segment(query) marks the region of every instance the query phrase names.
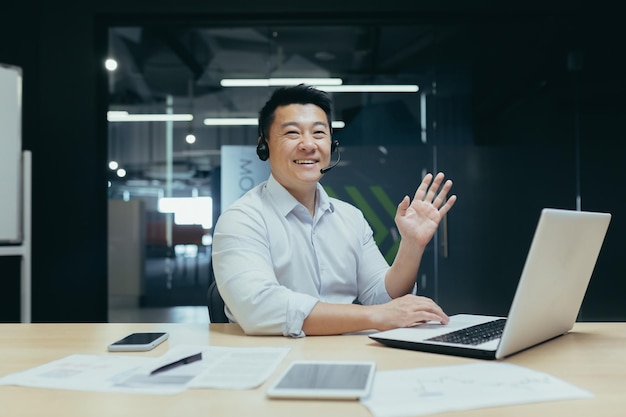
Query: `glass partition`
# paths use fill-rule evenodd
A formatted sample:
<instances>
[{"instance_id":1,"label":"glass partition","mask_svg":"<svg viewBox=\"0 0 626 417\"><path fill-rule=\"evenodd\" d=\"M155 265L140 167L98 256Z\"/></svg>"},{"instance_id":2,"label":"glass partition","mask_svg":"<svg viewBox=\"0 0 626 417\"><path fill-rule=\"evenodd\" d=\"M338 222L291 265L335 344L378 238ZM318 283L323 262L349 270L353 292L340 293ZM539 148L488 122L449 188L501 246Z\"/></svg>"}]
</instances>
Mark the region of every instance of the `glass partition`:
<instances>
[{"instance_id":1,"label":"glass partition","mask_svg":"<svg viewBox=\"0 0 626 417\"><path fill-rule=\"evenodd\" d=\"M373 193L385 208L377 238L388 259L393 259L398 237L389 212L401 196L378 179L377 172L394 169L395 175L409 175L408 188L414 187L424 171L434 169L433 150L426 146L438 141L472 143L468 77L463 65L434 65L431 59L424 59L452 29L442 25L369 25L281 25L238 27L197 27L173 28L169 26L111 27L109 33L110 78L109 83L109 199L118 203L142 200L142 226L137 229L141 269L139 296L142 305L189 305L205 303L204 289L208 286L212 226L220 211L222 158L223 146L249 146L252 159L258 136L256 122L258 112L276 86L304 82L328 91L334 101L333 136L340 142L341 160L339 167L324 178L330 191L355 203L361 195ZM435 122L435 114L451 108L444 124ZM380 187L368 191L360 187ZM397 147L408 149L397 153ZM355 188L357 177L361 186Z\"/></svg>"}]
</instances>

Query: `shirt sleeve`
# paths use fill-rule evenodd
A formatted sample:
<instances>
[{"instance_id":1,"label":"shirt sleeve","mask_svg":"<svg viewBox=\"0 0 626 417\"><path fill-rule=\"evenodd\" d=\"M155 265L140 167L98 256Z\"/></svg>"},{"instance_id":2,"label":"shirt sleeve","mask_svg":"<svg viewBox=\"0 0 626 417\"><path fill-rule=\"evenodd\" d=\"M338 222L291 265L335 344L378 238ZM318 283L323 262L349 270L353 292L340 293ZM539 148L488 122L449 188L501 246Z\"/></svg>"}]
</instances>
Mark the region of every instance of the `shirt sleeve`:
<instances>
[{"instance_id":1,"label":"shirt sleeve","mask_svg":"<svg viewBox=\"0 0 626 417\"><path fill-rule=\"evenodd\" d=\"M358 267L359 301L365 305L370 305L383 304L392 300L387 291L384 277L390 266L384 258L373 237L373 231L365 219L362 219L362 228L361 241L362 249Z\"/></svg>"},{"instance_id":2,"label":"shirt sleeve","mask_svg":"<svg viewBox=\"0 0 626 417\"><path fill-rule=\"evenodd\" d=\"M302 330L303 322L318 301L314 296L295 292L279 284L274 273L268 239L262 216L234 209L223 212L214 231L212 254L216 283L227 307L226 312L230 319L240 325L246 334L267 335L274 334L295 337L301 337L305 335Z\"/></svg>"}]
</instances>

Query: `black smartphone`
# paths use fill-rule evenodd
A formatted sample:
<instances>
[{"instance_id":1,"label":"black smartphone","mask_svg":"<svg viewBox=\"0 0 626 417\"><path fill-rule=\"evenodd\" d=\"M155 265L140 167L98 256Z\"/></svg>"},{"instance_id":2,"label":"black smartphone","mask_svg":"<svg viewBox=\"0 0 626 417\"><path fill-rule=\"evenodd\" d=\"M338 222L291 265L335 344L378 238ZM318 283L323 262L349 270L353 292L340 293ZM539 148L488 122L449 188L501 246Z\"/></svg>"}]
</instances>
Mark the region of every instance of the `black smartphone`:
<instances>
[{"instance_id":1,"label":"black smartphone","mask_svg":"<svg viewBox=\"0 0 626 417\"><path fill-rule=\"evenodd\" d=\"M169 334L165 332L140 332L130 334L123 338L113 343L108 346L108 351L148 351L154 348L164 341L168 339Z\"/></svg>"}]
</instances>

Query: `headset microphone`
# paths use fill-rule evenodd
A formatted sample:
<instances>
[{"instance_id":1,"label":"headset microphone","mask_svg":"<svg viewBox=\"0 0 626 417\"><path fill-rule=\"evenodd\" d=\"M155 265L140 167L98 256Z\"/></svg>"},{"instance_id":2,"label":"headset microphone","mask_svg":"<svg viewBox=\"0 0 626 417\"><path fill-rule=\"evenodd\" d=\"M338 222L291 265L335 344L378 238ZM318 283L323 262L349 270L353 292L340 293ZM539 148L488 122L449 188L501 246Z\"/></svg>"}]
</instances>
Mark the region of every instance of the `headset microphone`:
<instances>
[{"instance_id":1,"label":"headset microphone","mask_svg":"<svg viewBox=\"0 0 626 417\"><path fill-rule=\"evenodd\" d=\"M332 164L325 168L319 170L322 175L329 171L336 166L340 162L341 156L338 145L338 142L335 141L334 144L333 144L336 149L338 156L337 160Z\"/></svg>"}]
</instances>

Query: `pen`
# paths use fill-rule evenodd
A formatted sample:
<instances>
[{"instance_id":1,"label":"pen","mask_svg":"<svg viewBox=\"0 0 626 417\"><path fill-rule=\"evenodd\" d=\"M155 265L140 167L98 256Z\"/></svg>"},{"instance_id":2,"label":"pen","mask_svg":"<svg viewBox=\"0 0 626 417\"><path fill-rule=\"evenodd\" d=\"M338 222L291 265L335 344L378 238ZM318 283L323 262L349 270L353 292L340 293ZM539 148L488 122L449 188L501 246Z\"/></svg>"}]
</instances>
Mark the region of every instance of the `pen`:
<instances>
[{"instance_id":1,"label":"pen","mask_svg":"<svg viewBox=\"0 0 626 417\"><path fill-rule=\"evenodd\" d=\"M201 360L202 358L202 352L195 354L178 360L155 369L149 373L152 375L180 366Z\"/></svg>"}]
</instances>

